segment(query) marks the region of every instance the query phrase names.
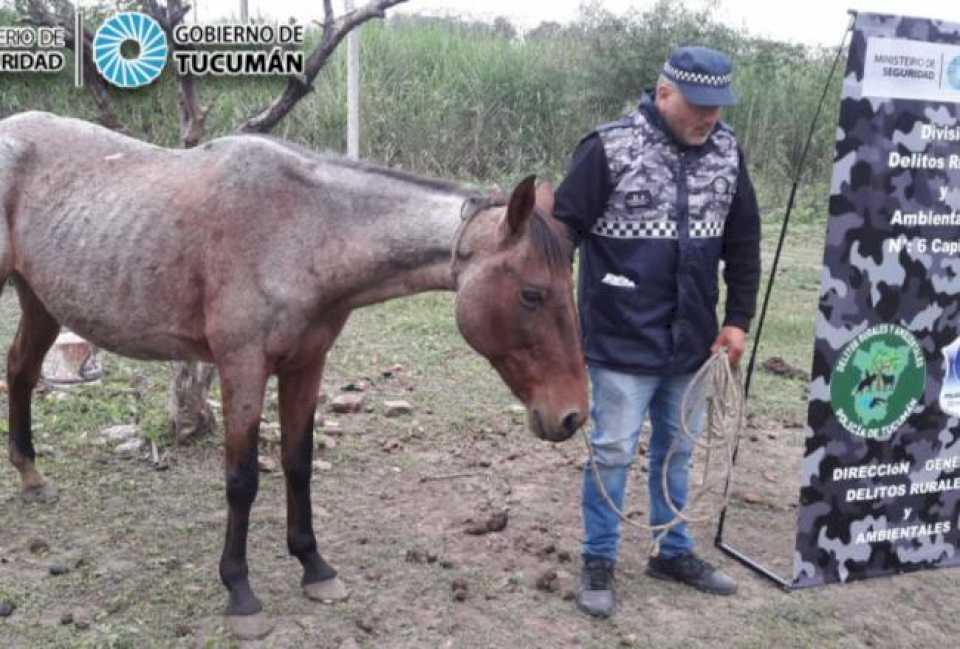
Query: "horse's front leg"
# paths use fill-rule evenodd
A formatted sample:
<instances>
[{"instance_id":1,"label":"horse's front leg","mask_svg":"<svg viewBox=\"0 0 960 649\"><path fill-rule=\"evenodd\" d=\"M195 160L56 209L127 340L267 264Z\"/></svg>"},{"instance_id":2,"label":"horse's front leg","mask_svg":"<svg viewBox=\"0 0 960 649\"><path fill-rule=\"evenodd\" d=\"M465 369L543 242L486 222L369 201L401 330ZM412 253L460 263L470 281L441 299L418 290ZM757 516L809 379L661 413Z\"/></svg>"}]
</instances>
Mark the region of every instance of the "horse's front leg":
<instances>
[{"instance_id":1,"label":"horse's front leg","mask_svg":"<svg viewBox=\"0 0 960 649\"><path fill-rule=\"evenodd\" d=\"M59 325L27 285L21 280L18 287L22 313L17 333L8 355L7 376L9 395L8 420L8 445L10 459L21 475L23 497L29 501L50 501L56 497L56 491L43 477L35 466L36 456L32 440L31 407L32 392L40 377L44 356L53 344L59 331Z\"/></svg>"},{"instance_id":2,"label":"horse's front leg","mask_svg":"<svg viewBox=\"0 0 960 649\"><path fill-rule=\"evenodd\" d=\"M220 576L229 593L227 612L229 625L237 635L244 639L263 637L270 632L271 626L250 586L246 553L250 511L258 490L258 446L259 426L267 377L266 364L260 352L234 354L225 360L218 360L223 402L224 423L226 431L225 450L226 495L229 508L225 543L220 563Z\"/></svg>"},{"instance_id":3,"label":"horse's front leg","mask_svg":"<svg viewBox=\"0 0 960 649\"><path fill-rule=\"evenodd\" d=\"M311 483L315 412L323 367L324 357L320 356L305 367L279 374L279 403L282 443L282 462L286 480L288 543L289 552L300 561L303 567L302 585L305 595L312 600L330 602L345 599L348 593L335 571L319 554L312 522Z\"/></svg>"}]
</instances>

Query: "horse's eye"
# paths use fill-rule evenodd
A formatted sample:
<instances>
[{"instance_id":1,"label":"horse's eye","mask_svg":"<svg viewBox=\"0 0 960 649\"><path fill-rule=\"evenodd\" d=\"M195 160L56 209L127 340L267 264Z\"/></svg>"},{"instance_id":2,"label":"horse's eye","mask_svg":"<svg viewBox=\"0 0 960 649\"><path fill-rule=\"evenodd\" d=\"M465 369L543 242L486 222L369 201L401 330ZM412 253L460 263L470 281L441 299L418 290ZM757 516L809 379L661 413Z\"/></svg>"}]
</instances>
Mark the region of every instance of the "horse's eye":
<instances>
[{"instance_id":1,"label":"horse's eye","mask_svg":"<svg viewBox=\"0 0 960 649\"><path fill-rule=\"evenodd\" d=\"M536 308L542 306L544 302L544 290L533 288L523 288L521 291L521 301L523 305L529 308Z\"/></svg>"}]
</instances>

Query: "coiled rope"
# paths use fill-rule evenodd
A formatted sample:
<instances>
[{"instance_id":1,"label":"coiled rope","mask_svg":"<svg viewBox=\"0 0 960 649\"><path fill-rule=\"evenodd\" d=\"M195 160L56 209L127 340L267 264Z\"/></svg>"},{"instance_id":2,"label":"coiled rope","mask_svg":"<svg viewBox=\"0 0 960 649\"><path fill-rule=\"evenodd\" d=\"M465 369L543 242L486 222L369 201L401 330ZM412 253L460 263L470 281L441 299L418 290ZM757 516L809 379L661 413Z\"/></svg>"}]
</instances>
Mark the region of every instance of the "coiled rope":
<instances>
[{"instance_id":1,"label":"coiled rope","mask_svg":"<svg viewBox=\"0 0 960 649\"><path fill-rule=\"evenodd\" d=\"M667 479L670 462L677 449L677 439L674 439L664 460L661 472L662 490L673 517L669 522L655 525L639 523L627 517L613 502L606 490L600 477L588 432L585 426L581 431L588 450L590 467L596 484L608 507L625 523L654 535L650 555L658 553L660 541L673 528L682 523L694 523L710 520L726 507L729 496L726 486L732 475L736 445L745 417L745 399L740 370L731 366L726 351L722 349L712 355L696 373L686 388L681 403L681 433L704 453L701 481L689 490L685 512L673 502L668 491ZM691 431L687 417L695 410L700 412L700 404L696 403L690 408L690 399L706 400L706 424L703 431ZM720 496L716 510L699 515L687 514L707 495ZM712 466L719 463L719 468Z\"/></svg>"}]
</instances>

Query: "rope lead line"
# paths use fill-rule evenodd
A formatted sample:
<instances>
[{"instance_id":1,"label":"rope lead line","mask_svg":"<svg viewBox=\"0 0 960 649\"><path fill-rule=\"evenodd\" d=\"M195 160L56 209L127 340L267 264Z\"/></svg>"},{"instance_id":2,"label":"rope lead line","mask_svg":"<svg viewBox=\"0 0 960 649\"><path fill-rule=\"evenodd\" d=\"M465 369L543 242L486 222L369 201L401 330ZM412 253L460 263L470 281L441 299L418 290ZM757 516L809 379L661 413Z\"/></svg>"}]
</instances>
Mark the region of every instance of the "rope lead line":
<instances>
[{"instance_id":1,"label":"rope lead line","mask_svg":"<svg viewBox=\"0 0 960 649\"><path fill-rule=\"evenodd\" d=\"M734 449L744 421L745 405L740 371L731 367L725 349L713 354L697 372L686 388L681 403L681 433L704 452L703 473L699 483L688 494L687 510L691 510L708 494L719 495L722 505L719 510L725 509L729 497L725 487L732 474ZM654 535L650 555L658 553L660 541L673 528L682 523L693 523L711 520L717 514L689 515L672 501L668 491L668 468L678 445L675 438L664 460L661 472L662 490L673 517L669 522L655 525L639 523L630 519L613 503L602 482L586 427L581 430L588 451L589 461L594 480L607 505L623 522ZM688 405L691 395L702 395L706 403L706 431L691 431L687 421ZM721 469L713 471L713 463L721 462Z\"/></svg>"}]
</instances>

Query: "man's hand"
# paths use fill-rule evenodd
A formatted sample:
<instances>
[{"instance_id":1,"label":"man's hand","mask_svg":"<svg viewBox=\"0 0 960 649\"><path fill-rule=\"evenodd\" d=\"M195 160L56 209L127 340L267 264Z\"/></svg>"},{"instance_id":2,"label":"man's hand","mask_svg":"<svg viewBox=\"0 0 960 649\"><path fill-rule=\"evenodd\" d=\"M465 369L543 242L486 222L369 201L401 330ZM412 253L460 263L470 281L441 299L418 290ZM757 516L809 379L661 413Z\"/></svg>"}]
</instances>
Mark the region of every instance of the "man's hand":
<instances>
[{"instance_id":1,"label":"man's hand","mask_svg":"<svg viewBox=\"0 0 960 649\"><path fill-rule=\"evenodd\" d=\"M715 353L722 348L727 348L728 357L732 366L737 366L746 346L746 333L738 327L734 326L723 326L711 348L711 353Z\"/></svg>"}]
</instances>

